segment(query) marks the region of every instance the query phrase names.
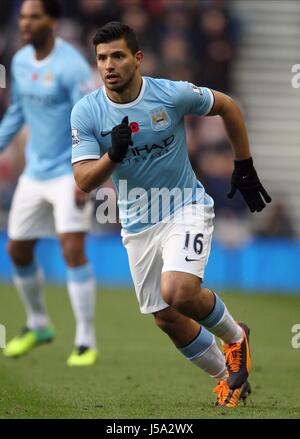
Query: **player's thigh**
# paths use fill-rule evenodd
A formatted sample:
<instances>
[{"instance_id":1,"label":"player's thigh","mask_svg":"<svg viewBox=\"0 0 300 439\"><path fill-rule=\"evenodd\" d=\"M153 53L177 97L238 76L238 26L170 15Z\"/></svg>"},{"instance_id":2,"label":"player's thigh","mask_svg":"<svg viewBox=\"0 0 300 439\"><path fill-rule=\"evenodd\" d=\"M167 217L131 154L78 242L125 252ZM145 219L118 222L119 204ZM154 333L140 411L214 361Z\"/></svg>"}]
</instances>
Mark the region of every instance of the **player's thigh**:
<instances>
[{"instance_id":1,"label":"player's thigh","mask_svg":"<svg viewBox=\"0 0 300 439\"><path fill-rule=\"evenodd\" d=\"M21 176L18 183L13 199L8 222L8 234L10 239L19 241L35 239L45 235L49 229L53 228L52 211L51 206L46 201L44 197L44 189L43 182L32 180L25 176Z\"/></svg>"},{"instance_id":2,"label":"player's thigh","mask_svg":"<svg viewBox=\"0 0 300 439\"><path fill-rule=\"evenodd\" d=\"M56 233L61 234L75 232L85 232L91 229L91 219L93 208L92 202L88 201L83 207L77 207L75 199L75 182L72 174L53 179L50 181L47 189L47 199L53 206L53 210Z\"/></svg>"},{"instance_id":3,"label":"player's thigh","mask_svg":"<svg viewBox=\"0 0 300 439\"><path fill-rule=\"evenodd\" d=\"M206 207L199 205L189 205L184 208L184 215L171 222L168 228L163 244L163 250L162 254L163 260L162 274L170 272L174 273L168 278L181 280L180 285L183 281L192 285L197 282L197 278L203 279L207 262L210 254L212 236L213 232L213 223L214 213L212 207ZM188 274L186 275L176 275L176 272Z\"/></svg>"},{"instance_id":4,"label":"player's thigh","mask_svg":"<svg viewBox=\"0 0 300 439\"><path fill-rule=\"evenodd\" d=\"M137 298L139 303L140 309L143 314L158 312L168 306L161 297L160 290L160 283L163 260L162 262L161 243L163 229L162 225L157 225L143 232L135 234L127 234L123 235L123 242L128 254L129 264Z\"/></svg>"}]
</instances>

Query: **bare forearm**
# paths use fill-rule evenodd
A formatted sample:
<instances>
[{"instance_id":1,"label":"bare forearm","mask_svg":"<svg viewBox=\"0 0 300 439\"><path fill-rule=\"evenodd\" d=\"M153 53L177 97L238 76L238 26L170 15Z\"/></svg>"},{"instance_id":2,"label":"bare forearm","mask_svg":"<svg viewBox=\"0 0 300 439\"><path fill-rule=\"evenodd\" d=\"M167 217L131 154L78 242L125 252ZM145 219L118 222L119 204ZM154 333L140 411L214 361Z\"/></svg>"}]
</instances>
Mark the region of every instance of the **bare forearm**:
<instances>
[{"instance_id":1,"label":"bare forearm","mask_svg":"<svg viewBox=\"0 0 300 439\"><path fill-rule=\"evenodd\" d=\"M118 163L114 163L108 156L106 153L104 156L97 160L93 160L78 162L73 165L74 176L77 184L79 188L85 192L90 192L94 189L98 187L106 181L111 175Z\"/></svg>"},{"instance_id":2,"label":"bare forearm","mask_svg":"<svg viewBox=\"0 0 300 439\"><path fill-rule=\"evenodd\" d=\"M232 101L233 102L229 109L222 115L226 131L233 147L235 155L235 160L242 160L250 157L251 156L248 137L247 132L242 114L240 109L236 103Z\"/></svg>"},{"instance_id":3,"label":"bare forearm","mask_svg":"<svg viewBox=\"0 0 300 439\"><path fill-rule=\"evenodd\" d=\"M18 105L10 105L0 123L0 152L2 152L8 145L15 136L20 130L24 124L24 120L23 115Z\"/></svg>"},{"instance_id":4,"label":"bare forearm","mask_svg":"<svg viewBox=\"0 0 300 439\"><path fill-rule=\"evenodd\" d=\"M234 150L235 158L237 160L241 160L249 158L251 155L248 138L247 131L242 113L237 103L232 99L230 97L219 92L213 91L215 98L215 105L210 115L220 115L223 120L227 134Z\"/></svg>"}]
</instances>

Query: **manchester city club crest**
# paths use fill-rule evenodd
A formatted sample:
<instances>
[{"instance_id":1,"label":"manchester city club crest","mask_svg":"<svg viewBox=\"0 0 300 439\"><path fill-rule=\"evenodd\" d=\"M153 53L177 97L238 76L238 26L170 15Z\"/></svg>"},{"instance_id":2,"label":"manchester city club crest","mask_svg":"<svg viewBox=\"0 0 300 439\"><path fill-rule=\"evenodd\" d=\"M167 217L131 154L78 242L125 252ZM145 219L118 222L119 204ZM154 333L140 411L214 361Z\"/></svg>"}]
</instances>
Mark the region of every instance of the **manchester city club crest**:
<instances>
[{"instance_id":1,"label":"manchester city club crest","mask_svg":"<svg viewBox=\"0 0 300 439\"><path fill-rule=\"evenodd\" d=\"M43 77L43 84L48 87L52 86L54 81L54 75L50 72L46 72Z\"/></svg>"},{"instance_id":2,"label":"manchester city club crest","mask_svg":"<svg viewBox=\"0 0 300 439\"><path fill-rule=\"evenodd\" d=\"M170 118L165 107L162 106L151 111L151 124L154 131L158 131L163 130L169 127L171 123L171 122Z\"/></svg>"}]
</instances>

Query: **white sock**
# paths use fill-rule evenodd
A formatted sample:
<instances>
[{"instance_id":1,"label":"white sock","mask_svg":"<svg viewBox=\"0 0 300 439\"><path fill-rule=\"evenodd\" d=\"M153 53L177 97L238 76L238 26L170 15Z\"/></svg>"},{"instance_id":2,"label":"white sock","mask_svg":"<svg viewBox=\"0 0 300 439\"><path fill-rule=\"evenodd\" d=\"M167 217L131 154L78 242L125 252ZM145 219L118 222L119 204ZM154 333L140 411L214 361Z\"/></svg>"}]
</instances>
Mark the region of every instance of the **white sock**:
<instances>
[{"instance_id":1,"label":"white sock","mask_svg":"<svg viewBox=\"0 0 300 439\"><path fill-rule=\"evenodd\" d=\"M238 324L233 318L225 306L224 313L221 319L215 326L208 328L210 332L211 332L222 340L225 344L230 344L242 341L244 334L242 328Z\"/></svg>"},{"instance_id":2,"label":"white sock","mask_svg":"<svg viewBox=\"0 0 300 439\"><path fill-rule=\"evenodd\" d=\"M200 332L196 338L188 345L183 347L178 348L180 352L196 366L200 368L218 381L223 380L227 378L227 372L224 355L216 344L214 336L208 331L203 327L202 327Z\"/></svg>"},{"instance_id":3,"label":"white sock","mask_svg":"<svg viewBox=\"0 0 300 439\"><path fill-rule=\"evenodd\" d=\"M94 314L96 298L96 287L95 282L90 265L87 264L83 266L68 269L68 290L70 299L76 322L75 346L87 346L96 349L96 340L94 324Z\"/></svg>"},{"instance_id":4,"label":"white sock","mask_svg":"<svg viewBox=\"0 0 300 439\"><path fill-rule=\"evenodd\" d=\"M242 329L237 322L236 322L228 311L223 301L219 298L217 294L213 293L215 297L215 303L214 307L208 316L200 321L198 322L212 333L221 339L224 343L229 344L241 341L244 335Z\"/></svg>"},{"instance_id":5,"label":"white sock","mask_svg":"<svg viewBox=\"0 0 300 439\"><path fill-rule=\"evenodd\" d=\"M47 327L49 324L49 319L46 310L43 291L42 289L43 279L42 272L38 268L36 263L34 262L24 267L14 267L14 272L13 279L21 299L24 305L27 317L27 327L31 329L41 329Z\"/></svg>"},{"instance_id":6,"label":"white sock","mask_svg":"<svg viewBox=\"0 0 300 439\"><path fill-rule=\"evenodd\" d=\"M218 381L227 379L227 370L224 356L214 340L211 346L204 353L197 357L190 360L192 363L203 370Z\"/></svg>"}]
</instances>

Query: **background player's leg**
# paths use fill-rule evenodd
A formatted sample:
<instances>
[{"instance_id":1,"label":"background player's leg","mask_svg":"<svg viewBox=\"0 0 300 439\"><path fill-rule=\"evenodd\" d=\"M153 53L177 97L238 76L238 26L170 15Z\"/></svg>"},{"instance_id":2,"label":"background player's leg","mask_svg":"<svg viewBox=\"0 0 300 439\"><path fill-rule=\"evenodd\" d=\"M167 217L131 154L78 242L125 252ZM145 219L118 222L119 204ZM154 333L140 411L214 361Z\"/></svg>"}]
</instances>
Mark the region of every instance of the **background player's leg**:
<instances>
[{"instance_id":1,"label":"background player's leg","mask_svg":"<svg viewBox=\"0 0 300 439\"><path fill-rule=\"evenodd\" d=\"M24 304L27 316L27 327L31 329L41 329L47 327L49 323L49 319L46 310L43 291L42 288L42 274L34 258L34 248L37 240L20 241L16 240L10 240L8 246L8 252L12 260L14 267L14 272L13 279L20 296Z\"/></svg>"},{"instance_id":2,"label":"background player's leg","mask_svg":"<svg viewBox=\"0 0 300 439\"><path fill-rule=\"evenodd\" d=\"M78 347L82 346L96 349L96 340L94 324L94 319L96 295L96 287L92 269L86 258L84 249L85 239L85 233L81 232L75 232L71 233L59 234L65 260L68 266L68 290L70 299L76 322L76 327L75 346Z\"/></svg>"},{"instance_id":3,"label":"background player's leg","mask_svg":"<svg viewBox=\"0 0 300 439\"><path fill-rule=\"evenodd\" d=\"M14 266L14 273L13 278L18 291L25 308L27 318L27 322L26 326L19 335L12 339L7 345L3 352L6 357L18 357L26 354L39 344L52 341L54 337L54 330L49 324L49 319L46 311L42 286L42 273L34 259L34 254L35 240L22 241L14 240L10 240L8 247L8 251L12 259Z\"/></svg>"},{"instance_id":4,"label":"background player's leg","mask_svg":"<svg viewBox=\"0 0 300 439\"><path fill-rule=\"evenodd\" d=\"M37 239L43 235L46 229L50 226L49 221L50 215L49 205L43 200L43 192L44 186L38 181L32 180L25 176L21 176L14 194L12 205L9 217L8 230L8 235L10 239L8 246L8 252L12 260L14 268L14 274L13 278L19 293L24 304L27 315L27 325L30 329L45 328L48 324L48 318L45 307L42 286L42 274L34 257L34 250Z\"/></svg>"},{"instance_id":5,"label":"background player's leg","mask_svg":"<svg viewBox=\"0 0 300 439\"><path fill-rule=\"evenodd\" d=\"M193 320L179 313L175 309L168 307L154 314L155 321L159 328L167 334L181 353L194 364L219 381L226 379L226 366L224 356L215 341L214 336L203 327Z\"/></svg>"}]
</instances>

